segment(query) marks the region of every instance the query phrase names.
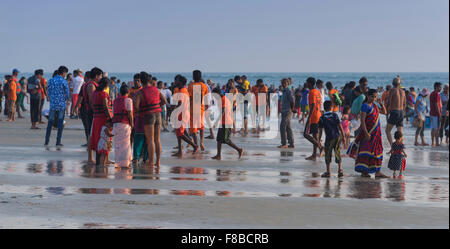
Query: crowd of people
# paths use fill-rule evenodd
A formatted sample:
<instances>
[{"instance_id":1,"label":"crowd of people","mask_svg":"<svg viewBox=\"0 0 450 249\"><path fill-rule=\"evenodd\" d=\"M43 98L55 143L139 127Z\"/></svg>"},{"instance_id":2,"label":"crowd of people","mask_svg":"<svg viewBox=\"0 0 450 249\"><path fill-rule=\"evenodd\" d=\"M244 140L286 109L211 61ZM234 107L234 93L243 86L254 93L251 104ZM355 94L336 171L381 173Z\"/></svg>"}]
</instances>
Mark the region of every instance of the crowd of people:
<instances>
[{"instance_id":1,"label":"crowd of people","mask_svg":"<svg viewBox=\"0 0 450 249\"><path fill-rule=\"evenodd\" d=\"M353 80L340 89L336 89L332 83L310 77L296 89L291 78L283 78L279 87L268 86L259 78L253 87L245 75L235 77L222 86L210 80L204 81L201 71L194 70L190 83L183 75L176 75L170 86L146 72L136 73L131 82L122 82L115 77L108 77L107 73L96 67L84 73L79 68L70 73L67 67L61 65L47 82L42 69L37 69L31 77L18 79L20 72L16 68L0 85L0 96L5 99L4 114L9 122L14 122L17 113L18 118L23 118L22 113L27 111L24 104L25 99L30 105L31 129L40 129L38 124L43 124L42 114L48 118L44 145L48 147L52 128L57 129L56 146L61 149L65 115L70 115L70 119L81 119L84 127L89 164L109 165L109 153L113 148L117 167L128 167L142 160L146 165L159 166L161 157L161 131L168 132L171 126L178 142L177 151L173 156L183 157L183 142L192 148L192 154L205 150L204 139L217 139L217 154L212 159L221 160L222 145L227 144L236 151L240 159L245 151L230 140L237 132L244 136L249 133L248 120L251 116L251 133L265 132L268 128L266 120L275 110L280 118L279 127L281 142L280 149L295 148L293 131L291 127L292 119L297 118L299 123L304 124L303 137L312 144L312 155L305 160L314 160L325 155L326 171L321 177L330 177L333 151L338 168L338 177L343 177L341 148L345 148L347 155L355 159L355 171L368 178L373 172L376 177L387 177L381 170L384 150L382 141L381 114L386 116L385 134L390 146L388 168L394 171L393 177L402 176L406 165L406 156L403 140L403 129L405 120L416 127L414 146L426 146L424 130L427 122L428 109L431 132L431 146L436 147L449 142L448 123L449 104L448 100L449 86L436 81L432 94L426 89L403 88L401 76L394 77L393 82L385 87L370 88L366 77L361 77L358 85ZM209 106L219 103L219 118L211 113ZM243 120L243 127L237 127L237 114L240 110ZM50 105L49 110L42 110L46 99ZM209 136L205 137L205 128L209 129ZM395 126L394 141L391 133ZM273 103L275 94L278 103ZM219 127L216 135L214 127ZM322 144L323 133L325 138Z\"/></svg>"}]
</instances>

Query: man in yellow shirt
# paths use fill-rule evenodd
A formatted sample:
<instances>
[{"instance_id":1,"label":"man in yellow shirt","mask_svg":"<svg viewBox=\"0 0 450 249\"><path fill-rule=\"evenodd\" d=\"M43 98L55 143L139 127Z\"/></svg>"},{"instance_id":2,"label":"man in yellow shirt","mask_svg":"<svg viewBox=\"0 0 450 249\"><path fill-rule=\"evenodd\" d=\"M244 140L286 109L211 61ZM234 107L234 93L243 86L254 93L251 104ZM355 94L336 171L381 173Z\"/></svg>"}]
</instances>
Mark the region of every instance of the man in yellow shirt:
<instances>
[{"instance_id":1,"label":"man in yellow shirt","mask_svg":"<svg viewBox=\"0 0 450 249\"><path fill-rule=\"evenodd\" d=\"M243 83L243 87L245 90L249 90L250 88L250 83L247 79L247 76L245 75L243 75L242 78Z\"/></svg>"}]
</instances>

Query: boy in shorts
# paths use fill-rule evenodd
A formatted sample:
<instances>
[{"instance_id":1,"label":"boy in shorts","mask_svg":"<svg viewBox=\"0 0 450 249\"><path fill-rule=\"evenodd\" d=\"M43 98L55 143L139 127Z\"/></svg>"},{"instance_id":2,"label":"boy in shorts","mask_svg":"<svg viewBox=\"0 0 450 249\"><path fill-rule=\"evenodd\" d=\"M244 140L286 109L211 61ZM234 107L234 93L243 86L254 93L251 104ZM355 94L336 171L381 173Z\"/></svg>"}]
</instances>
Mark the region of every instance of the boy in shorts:
<instances>
[{"instance_id":1,"label":"boy in shorts","mask_svg":"<svg viewBox=\"0 0 450 249\"><path fill-rule=\"evenodd\" d=\"M237 146L231 141L230 137L232 132L231 131L233 122L231 113L232 107L231 102L222 93L219 88L214 88L213 93L220 95L222 104L221 108L222 110L222 126L218 129L217 138L217 155L211 159L221 160L221 156L222 142L228 145L234 149L239 153L239 159L241 159L244 152L244 149Z\"/></svg>"},{"instance_id":2,"label":"boy in shorts","mask_svg":"<svg viewBox=\"0 0 450 249\"><path fill-rule=\"evenodd\" d=\"M344 177L343 173L341 156L340 151L340 144L342 140L344 133L340 124L340 120L338 116L335 112L332 112L332 102L328 100L324 102L324 109L325 113L320 117L319 124L319 128L320 130L324 129L326 134L325 145L325 154L326 172L321 175L321 177L328 178L330 177L330 166L332 159L332 152L335 151L335 161L338 165L338 177Z\"/></svg>"},{"instance_id":3,"label":"boy in shorts","mask_svg":"<svg viewBox=\"0 0 450 249\"><path fill-rule=\"evenodd\" d=\"M186 115L185 120L189 117L189 93L186 87L187 80L184 76L178 75L175 78L176 91L174 91L174 98L176 97L175 94L185 94L185 98L178 103L177 107L184 105L183 109L186 110L181 112L178 117L178 120L182 122L181 126L175 129L178 143L178 151L171 156L178 157L183 157L182 144L182 140L191 145L194 149L193 154L196 154L198 152L199 146L195 144L185 131L188 122L183 120L183 115Z\"/></svg>"}]
</instances>

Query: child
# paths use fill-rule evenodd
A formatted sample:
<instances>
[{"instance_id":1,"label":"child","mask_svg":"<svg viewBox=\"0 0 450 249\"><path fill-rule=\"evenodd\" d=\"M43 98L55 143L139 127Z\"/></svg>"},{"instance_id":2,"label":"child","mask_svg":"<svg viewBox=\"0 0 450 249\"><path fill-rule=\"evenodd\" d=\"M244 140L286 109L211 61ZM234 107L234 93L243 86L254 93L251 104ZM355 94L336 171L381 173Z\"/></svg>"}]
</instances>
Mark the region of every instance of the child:
<instances>
[{"instance_id":1,"label":"child","mask_svg":"<svg viewBox=\"0 0 450 249\"><path fill-rule=\"evenodd\" d=\"M403 143L403 136L402 132L398 131L396 131L394 135L395 141L392 145L391 150L387 153L392 155L391 156L388 164L388 168L394 171L393 176L394 180L397 176L395 171L400 171L399 176L400 179L404 178L403 177L403 173L405 169L406 163L407 154L404 152L405 147Z\"/></svg>"},{"instance_id":2,"label":"child","mask_svg":"<svg viewBox=\"0 0 450 249\"><path fill-rule=\"evenodd\" d=\"M178 75L175 78L175 83L178 89L174 93L173 98L179 100L180 96L183 97L176 107L181 108L182 112L178 116L178 121L180 121L183 123L179 127L175 129L178 143L178 149L177 153L176 153L171 156L178 157L183 157L182 144L182 140L191 145L194 149L193 154L197 153L199 148L187 134L188 133L184 131L189 121L186 119L190 116L189 109L189 93L186 87L187 80L184 76ZM178 93L183 95L174 95Z\"/></svg>"},{"instance_id":3,"label":"child","mask_svg":"<svg viewBox=\"0 0 450 249\"><path fill-rule=\"evenodd\" d=\"M330 165L332 157L332 153L334 149L335 155L335 161L338 165L339 168L338 173L338 177L344 177L342 165L340 150L340 146L344 133L340 123L339 117L336 113L331 111L332 109L332 102L328 100L324 102L324 109L325 113L321 116L318 124L320 130L325 129L326 138L325 141L325 159L327 171L320 176L328 179L330 176Z\"/></svg>"},{"instance_id":4,"label":"child","mask_svg":"<svg viewBox=\"0 0 450 249\"><path fill-rule=\"evenodd\" d=\"M230 138L231 134L231 129L226 126L232 127L233 122L231 113L232 111L232 107L231 103L222 92L218 88L214 88L212 93L217 93L222 99L222 125L219 129L217 135L217 155L211 159L221 160L221 156L222 142L228 145L234 149L239 153L239 159L241 159L244 152L243 148L238 147L232 142Z\"/></svg>"},{"instance_id":5,"label":"child","mask_svg":"<svg viewBox=\"0 0 450 249\"><path fill-rule=\"evenodd\" d=\"M97 150L100 155L100 158L98 163L97 161L97 165L104 166L107 164L109 155L109 151L111 151L112 147L112 142L111 137L113 137L112 132L113 125L111 121L108 121L102 128L100 133L100 137L98 143L98 148Z\"/></svg>"},{"instance_id":6,"label":"child","mask_svg":"<svg viewBox=\"0 0 450 249\"><path fill-rule=\"evenodd\" d=\"M349 146L350 134L349 124L350 126L350 119L349 115L350 111L350 107L349 106L345 106L343 110L343 112L341 120L341 124L343 132L343 145L346 150Z\"/></svg>"}]
</instances>

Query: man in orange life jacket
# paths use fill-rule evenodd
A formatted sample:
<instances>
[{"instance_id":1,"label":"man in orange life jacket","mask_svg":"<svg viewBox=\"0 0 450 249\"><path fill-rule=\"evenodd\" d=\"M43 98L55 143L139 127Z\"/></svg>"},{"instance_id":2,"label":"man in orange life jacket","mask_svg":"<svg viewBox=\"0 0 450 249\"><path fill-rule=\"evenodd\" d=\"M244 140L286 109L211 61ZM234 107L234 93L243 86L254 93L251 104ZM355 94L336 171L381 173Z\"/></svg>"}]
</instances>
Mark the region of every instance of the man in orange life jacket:
<instances>
[{"instance_id":1,"label":"man in orange life jacket","mask_svg":"<svg viewBox=\"0 0 450 249\"><path fill-rule=\"evenodd\" d=\"M203 82L202 75L200 70L193 70L193 82L189 84L188 89L190 100L190 125L189 132L192 136L195 144L200 146L201 150L203 151L205 150L204 143L204 131L203 116L206 108L205 107L204 98L209 91L207 85ZM198 143L197 136L197 131L200 131L200 144Z\"/></svg>"}]
</instances>

